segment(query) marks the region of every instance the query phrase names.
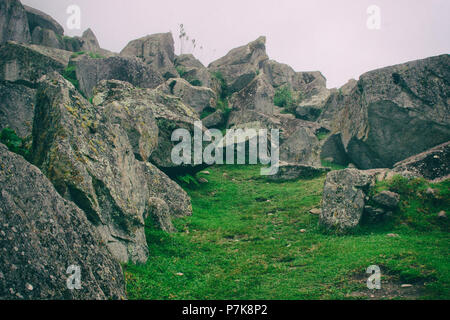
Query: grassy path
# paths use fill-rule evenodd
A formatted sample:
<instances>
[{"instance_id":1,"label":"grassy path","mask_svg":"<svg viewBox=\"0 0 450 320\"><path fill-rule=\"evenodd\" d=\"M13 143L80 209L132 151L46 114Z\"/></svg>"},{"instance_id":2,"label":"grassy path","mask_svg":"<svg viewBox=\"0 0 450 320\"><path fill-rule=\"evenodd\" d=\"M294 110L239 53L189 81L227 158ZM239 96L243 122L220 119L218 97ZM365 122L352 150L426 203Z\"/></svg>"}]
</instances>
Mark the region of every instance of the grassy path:
<instances>
[{"instance_id":1,"label":"grassy path","mask_svg":"<svg viewBox=\"0 0 450 320\"><path fill-rule=\"evenodd\" d=\"M324 234L318 227L318 217L310 214L309 210L319 206L325 177L286 183L268 183L259 176L259 168L254 166L221 166L210 168L211 175L200 175L208 179L209 183L193 189L186 189L192 198L194 216L177 220L178 234L168 234L148 228L147 232L150 254L147 264L139 266L126 265L127 292L130 299L349 299L370 297L371 293L366 287L365 269L371 265L379 265L383 275L382 279L386 289L376 293L378 298L450 298L450 272L449 268L450 239L447 226L412 228L412 224L388 223L369 230L363 228L355 235L340 236ZM397 289L403 283L413 284L413 289ZM398 237L387 237L388 233L397 233ZM448 182L443 187L448 188Z\"/></svg>"}]
</instances>

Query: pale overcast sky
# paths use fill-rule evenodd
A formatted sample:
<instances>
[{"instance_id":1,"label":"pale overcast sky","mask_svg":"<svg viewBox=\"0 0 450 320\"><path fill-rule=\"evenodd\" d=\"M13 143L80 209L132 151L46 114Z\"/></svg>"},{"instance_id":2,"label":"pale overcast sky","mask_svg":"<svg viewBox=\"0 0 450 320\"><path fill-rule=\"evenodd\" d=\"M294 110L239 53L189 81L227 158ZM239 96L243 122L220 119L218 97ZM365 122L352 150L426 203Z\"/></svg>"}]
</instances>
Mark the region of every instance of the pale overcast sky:
<instances>
[{"instance_id":1,"label":"pale overcast sky","mask_svg":"<svg viewBox=\"0 0 450 320\"><path fill-rule=\"evenodd\" d=\"M267 51L271 59L288 64L298 71L321 71L328 80L328 87L339 87L352 78L356 79L363 73L377 68L450 52L450 0L266 0L171 0L167 1L141 0L22 0L23 3L48 13L64 26L67 35L81 35L82 31L90 27L97 36L102 47L118 53L129 41L149 34L172 31L176 42L176 53L179 54L178 25L183 22L188 35L203 46L203 50L196 49L194 53L205 65L226 54L229 50L247 43L262 35L267 36ZM81 30L69 30L66 23L70 15L66 13L68 6L76 4L81 10ZM381 29L371 31L367 26L368 15L367 10L372 4L381 8Z\"/></svg>"}]
</instances>

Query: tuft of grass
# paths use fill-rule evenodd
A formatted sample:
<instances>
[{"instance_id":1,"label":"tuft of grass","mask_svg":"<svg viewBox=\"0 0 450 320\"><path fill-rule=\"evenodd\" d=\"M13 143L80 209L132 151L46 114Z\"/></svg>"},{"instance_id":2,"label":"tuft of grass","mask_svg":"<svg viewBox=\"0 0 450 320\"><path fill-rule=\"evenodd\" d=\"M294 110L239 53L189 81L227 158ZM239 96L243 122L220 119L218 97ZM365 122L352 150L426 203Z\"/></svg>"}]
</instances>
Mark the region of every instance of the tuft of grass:
<instances>
[{"instance_id":1,"label":"tuft of grass","mask_svg":"<svg viewBox=\"0 0 450 320\"><path fill-rule=\"evenodd\" d=\"M436 299L450 299L450 236L441 228L429 228L422 230L411 224L388 223L371 226L364 226L355 234L344 236L323 233L318 226L318 217L310 214L309 210L320 206L325 176L295 182L269 183L259 175L260 166L217 166L209 168L208 183L187 190L192 199L193 216L177 219L174 223L179 232L170 234L148 227L146 231L150 254L147 264L142 265L128 265L124 267L129 299L161 299L165 300L182 299L231 299L283 299L292 300L315 299L357 299L351 294L356 291L367 290L364 283L354 281L355 276L369 277L364 274L368 266L375 264L381 266L382 280L394 278L402 283L426 282L423 298ZM440 196L448 200L449 181L433 186L440 191ZM407 219L409 210L416 210L402 206L397 214ZM386 237L388 233L396 233L400 237L394 238ZM435 207L433 212L446 205L445 201ZM421 225L416 213L411 219Z\"/></svg>"},{"instance_id":2,"label":"tuft of grass","mask_svg":"<svg viewBox=\"0 0 450 320\"><path fill-rule=\"evenodd\" d=\"M31 137L27 139L23 139L19 137L13 129L9 128L4 128L0 133L0 142L4 144L10 151L20 155L27 159L29 158L30 152L30 141L29 141Z\"/></svg>"},{"instance_id":3,"label":"tuft of grass","mask_svg":"<svg viewBox=\"0 0 450 320\"><path fill-rule=\"evenodd\" d=\"M76 67L73 63L69 63L69 64L66 68L63 73L63 77L67 80L73 84L76 89L79 89L79 83L76 76Z\"/></svg>"},{"instance_id":4,"label":"tuft of grass","mask_svg":"<svg viewBox=\"0 0 450 320\"><path fill-rule=\"evenodd\" d=\"M342 170L347 168L347 166L345 166L333 163L322 159L321 162L322 166L327 168L331 168L333 170Z\"/></svg>"}]
</instances>

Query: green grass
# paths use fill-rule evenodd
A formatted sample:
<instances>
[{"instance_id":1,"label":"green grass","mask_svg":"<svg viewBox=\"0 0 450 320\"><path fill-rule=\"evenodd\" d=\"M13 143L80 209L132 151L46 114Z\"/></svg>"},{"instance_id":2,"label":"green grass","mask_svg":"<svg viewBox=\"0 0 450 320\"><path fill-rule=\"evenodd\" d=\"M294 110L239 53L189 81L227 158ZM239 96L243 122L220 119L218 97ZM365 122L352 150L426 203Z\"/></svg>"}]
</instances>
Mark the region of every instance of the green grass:
<instances>
[{"instance_id":1,"label":"green grass","mask_svg":"<svg viewBox=\"0 0 450 320\"><path fill-rule=\"evenodd\" d=\"M429 218L432 226L425 229L417 228L414 222L420 222L417 204L408 206L412 193L402 193L402 206L394 219L375 226L363 226L355 235L339 236L325 233L318 228L318 217L310 214L309 210L320 205L325 176L310 180L281 183L269 183L259 176L259 166L218 166L208 169L212 175L198 175L208 179L209 183L187 189L193 204L193 216L176 220L175 224L180 233L169 234L149 228L146 231L150 253L148 261L145 265L125 265L128 297L134 299L350 299L350 293L368 289L355 279L359 274L363 277L368 266L375 264L380 266L383 276L410 283L426 281L424 298L450 299L449 245L448 224ZM424 206L430 210L429 215L434 216L441 206L448 204L448 193L449 181L435 186L443 199L438 205L426 202ZM386 237L388 233L397 233L400 237L394 238ZM378 188L391 188L385 185Z\"/></svg>"}]
</instances>

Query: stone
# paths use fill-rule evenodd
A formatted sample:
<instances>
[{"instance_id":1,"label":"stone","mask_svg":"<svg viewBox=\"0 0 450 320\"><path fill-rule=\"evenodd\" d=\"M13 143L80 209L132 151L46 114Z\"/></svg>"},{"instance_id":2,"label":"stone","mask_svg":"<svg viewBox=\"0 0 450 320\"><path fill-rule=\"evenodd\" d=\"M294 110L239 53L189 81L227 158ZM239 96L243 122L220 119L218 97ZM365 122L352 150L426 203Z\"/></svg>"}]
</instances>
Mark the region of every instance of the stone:
<instances>
[{"instance_id":1,"label":"stone","mask_svg":"<svg viewBox=\"0 0 450 320\"><path fill-rule=\"evenodd\" d=\"M208 67L209 71L220 75L225 81L229 89L230 93L237 92L241 90L249 84L257 75L262 67L262 63L269 58L267 57L265 44L266 42L266 37L259 37L258 39L248 44L232 50L225 56L211 63Z\"/></svg>"},{"instance_id":2,"label":"stone","mask_svg":"<svg viewBox=\"0 0 450 320\"><path fill-rule=\"evenodd\" d=\"M320 215L322 210L319 208L313 208L315 209L311 209L310 212L309 210L310 214L315 215Z\"/></svg>"},{"instance_id":3,"label":"stone","mask_svg":"<svg viewBox=\"0 0 450 320\"><path fill-rule=\"evenodd\" d=\"M328 173L324 187L322 203L322 210L319 221L321 226L335 231L340 233L344 233L352 230L360 224L365 204L365 197L371 185L374 184L376 178L374 172L361 171L354 169L344 169Z\"/></svg>"},{"instance_id":4,"label":"stone","mask_svg":"<svg viewBox=\"0 0 450 320\"><path fill-rule=\"evenodd\" d=\"M53 31L56 35L63 36L64 34L64 30L62 26L55 20L50 16L43 12L34 8L24 5L28 21L29 27L31 34L37 26L43 29L47 29Z\"/></svg>"},{"instance_id":5,"label":"stone","mask_svg":"<svg viewBox=\"0 0 450 320\"><path fill-rule=\"evenodd\" d=\"M56 190L65 198L72 201L84 211L88 220L92 223L101 235L104 242L115 258L121 262L146 263L148 252L144 229L144 215L148 198L148 186L142 171L142 164L136 159L126 131L120 125L109 123L99 108L94 108L77 92L73 85L56 73L51 73L42 78L38 88L36 109L33 128L33 137L32 162L39 167L55 186Z\"/></svg>"},{"instance_id":6,"label":"stone","mask_svg":"<svg viewBox=\"0 0 450 320\"><path fill-rule=\"evenodd\" d=\"M226 118L225 113L221 110L216 110L216 111L206 117L202 119L203 126L209 129L216 129L222 127L225 123L226 122Z\"/></svg>"},{"instance_id":7,"label":"stone","mask_svg":"<svg viewBox=\"0 0 450 320\"><path fill-rule=\"evenodd\" d=\"M438 213L438 217L441 218L445 218L443 219L447 218L447 215L445 211L441 211Z\"/></svg>"},{"instance_id":8,"label":"stone","mask_svg":"<svg viewBox=\"0 0 450 320\"><path fill-rule=\"evenodd\" d=\"M36 27L35 27L32 33L31 42L36 45L40 45L59 49L64 49L64 45L62 40L58 37L54 31L50 29L44 29L39 26L38 26Z\"/></svg>"},{"instance_id":9,"label":"stone","mask_svg":"<svg viewBox=\"0 0 450 320\"><path fill-rule=\"evenodd\" d=\"M71 202L64 199L59 195L49 180L34 166L25 161L22 157L8 151L4 145L0 144L0 183L2 187L0 193L0 223L2 230L0 241L4 250L0 256L0 264L2 271L0 277L0 299L5 300L25 299L30 300L93 300L126 299L125 283L120 264L115 260L107 250L99 235L86 218L84 212ZM66 280L70 275L65 272L71 264L81 267L82 290L68 290Z\"/></svg>"},{"instance_id":10,"label":"stone","mask_svg":"<svg viewBox=\"0 0 450 320\"><path fill-rule=\"evenodd\" d=\"M31 136L34 115L35 97L36 90L33 88L25 85L12 83L5 81L0 81L0 131L7 128L13 129L20 138L24 139Z\"/></svg>"},{"instance_id":11,"label":"stone","mask_svg":"<svg viewBox=\"0 0 450 320\"><path fill-rule=\"evenodd\" d=\"M96 59L92 58L88 55L84 55L72 61L76 69L76 77L79 84L79 90L87 97L92 97L94 87L102 80L118 80L128 82L134 86L142 88L155 88L163 82L161 74L151 66L145 64L139 59L131 57L112 57L101 59Z\"/></svg>"},{"instance_id":12,"label":"stone","mask_svg":"<svg viewBox=\"0 0 450 320\"><path fill-rule=\"evenodd\" d=\"M366 206L365 205L363 214L368 223L376 223L380 221L386 214L386 211L380 208L375 208L371 206Z\"/></svg>"},{"instance_id":13,"label":"stone","mask_svg":"<svg viewBox=\"0 0 450 320\"><path fill-rule=\"evenodd\" d=\"M211 75L207 68L197 59L191 54L183 54L176 57L174 63L179 74L181 78L186 80L192 84L197 84L205 87L212 88L213 82Z\"/></svg>"},{"instance_id":14,"label":"stone","mask_svg":"<svg viewBox=\"0 0 450 320\"><path fill-rule=\"evenodd\" d=\"M156 144L156 149L151 153L149 161L165 172L177 171L177 173L185 169L192 169L195 165L181 165L173 163L171 156L172 149L179 142L172 142L171 139L173 131L182 128L188 130L193 137L194 122L200 121L197 113L191 108L183 103L180 98L173 96L169 96L156 89L137 88L126 82L110 80L109 90L104 90L94 93L92 100L95 105L99 106L104 104L108 101L124 108L132 109L140 106L144 106L152 112L158 128L158 136Z\"/></svg>"},{"instance_id":15,"label":"stone","mask_svg":"<svg viewBox=\"0 0 450 320\"><path fill-rule=\"evenodd\" d=\"M332 135L327 138L321 147L320 158L339 165L346 166L349 164L349 159L342 143L341 133L337 133Z\"/></svg>"},{"instance_id":16,"label":"stone","mask_svg":"<svg viewBox=\"0 0 450 320\"><path fill-rule=\"evenodd\" d=\"M309 128L305 127L300 127L281 144L280 149L280 160L287 162L301 164L310 166L319 167L321 166L320 155L320 143L313 130Z\"/></svg>"},{"instance_id":17,"label":"stone","mask_svg":"<svg viewBox=\"0 0 450 320\"><path fill-rule=\"evenodd\" d=\"M196 111L198 115L202 114L204 110L215 110L216 106L216 96L215 92L211 89L205 87L193 86L188 82L181 78L177 78L173 79L169 79L158 88L162 92L169 95L173 95L180 98L183 102L185 104L189 106Z\"/></svg>"},{"instance_id":18,"label":"stone","mask_svg":"<svg viewBox=\"0 0 450 320\"><path fill-rule=\"evenodd\" d=\"M171 33L161 33L146 36L142 38L129 42L127 46L120 53L121 56L131 56L140 58L147 64L149 64L161 74L166 80L172 78L178 78L178 73L174 66L174 61L175 57L174 50L174 41Z\"/></svg>"},{"instance_id":19,"label":"stone","mask_svg":"<svg viewBox=\"0 0 450 320\"><path fill-rule=\"evenodd\" d=\"M279 107L277 107L273 104L275 91L264 74L260 74L253 79L247 86L240 91L236 93L231 97L230 102L231 107L235 110L250 110L270 115L279 112Z\"/></svg>"},{"instance_id":20,"label":"stone","mask_svg":"<svg viewBox=\"0 0 450 320\"><path fill-rule=\"evenodd\" d=\"M267 179L273 181L280 181L278 182L287 181L295 181L301 179L308 179L316 177L330 171L330 168L316 167L298 164L286 163L281 162L278 167L278 171L275 175L271 175L267 176Z\"/></svg>"},{"instance_id":21,"label":"stone","mask_svg":"<svg viewBox=\"0 0 450 320\"><path fill-rule=\"evenodd\" d=\"M66 67L63 54L58 58L56 58L52 55L44 53L42 50L37 50L35 46L29 46L12 42L8 42L0 47L0 80L5 80L11 82L24 82L30 84L34 84L42 76L53 71L61 72L62 74ZM49 50L53 50L62 51L56 49L46 49Z\"/></svg>"},{"instance_id":22,"label":"stone","mask_svg":"<svg viewBox=\"0 0 450 320\"><path fill-rule=\"evenodd\" d=\"M15 41L21 43L29 43L31 39L28 23L27 14L22 4L17 0L2 0L0 3L0 45L8 41Z\"/></svg>"},{"instance_id":23,"label":"stone","mask_svg":"<svg viewBox=\"0 0 450 320\"><path fill-rule=\"evenodd\" d=\"M415 155L394 165L394 171L398 172L403 171L408 171L423 177L426 179L437 182L450 178L450 141L449 141L417 155Z\"/></svg>"},{"instance_id":24,"label":"stone","mask_svg":"<svg viewBox=\"0 0 450 320\"><path fill-rule=\"evenodd\" d=\"M381 191L381 192L377 194L372 197L373 202L382 207L389 209L393 209L397 208L400 201L400 195L396 193L389 191Z\"/></svg>"},{"instance_id":25,"label":"stone","mask_svg":"<svg viewBox=\"0 0 450 320\"><path fill-rule=\"evenodd\" d=\"M442 55L375 70L362 75L356 85L352 86L348 94L341 92L334 95L340 95L332 126L333 133L340 132L344 146L351 160L359 169L382 168L391 168L398 162L450 140L450 110L446 93L449 89L450 69L450 60L448 54Z\"/></svg>"}]
</instances>

